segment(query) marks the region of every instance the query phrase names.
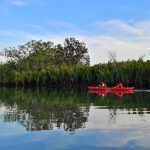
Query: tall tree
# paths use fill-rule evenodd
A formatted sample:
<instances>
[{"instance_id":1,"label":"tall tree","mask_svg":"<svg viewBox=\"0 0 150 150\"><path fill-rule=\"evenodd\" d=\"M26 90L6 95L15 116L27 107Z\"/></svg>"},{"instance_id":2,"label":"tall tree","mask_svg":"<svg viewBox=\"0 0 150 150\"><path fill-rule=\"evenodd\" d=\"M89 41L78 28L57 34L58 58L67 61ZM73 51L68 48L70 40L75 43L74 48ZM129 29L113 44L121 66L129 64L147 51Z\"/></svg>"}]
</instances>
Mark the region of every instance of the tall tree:
<instances>
[{"instance_id":1,"label":"tall tree","mask_svg":"<svg viewBox=\"0 0 150 150\"><path fill-rule=\"evenodd\" d=\"M90 64L90 60L88 52L88 48L87 50L85 43L75 39L76 38L66 38L63 45L60 44L56 46L57 50L62 56L63 62L68 65L88 65Z\"/></svg>"},{"instance_id":2,"label":"tall tree","mask_svg":"<svg viewBox=\"0 0 150 150\"><path fill-rule=\"evenodd\" d=\"M5 56L8 58L9 62L9 63L13 63L13 64L17 65L17 68L21 68L20 67L25 69L29 68L33 70L45 68L51 65L57 65L58 63L58 61L56 62L58 55L56 51L52 42L48 41L49 42L37 41L33 40L23 45L19 46L16 49L15 47L11 48L12 47L5 49Z\"/></svg>"}]
</instances>

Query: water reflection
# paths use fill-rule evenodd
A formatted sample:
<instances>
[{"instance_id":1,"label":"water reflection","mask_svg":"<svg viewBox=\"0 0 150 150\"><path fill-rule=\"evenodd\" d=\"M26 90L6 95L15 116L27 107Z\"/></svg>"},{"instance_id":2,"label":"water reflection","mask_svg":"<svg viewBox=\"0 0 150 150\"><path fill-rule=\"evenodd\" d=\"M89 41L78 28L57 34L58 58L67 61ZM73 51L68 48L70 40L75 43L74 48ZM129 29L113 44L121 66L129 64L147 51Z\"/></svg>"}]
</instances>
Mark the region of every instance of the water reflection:
<instances>
[{"instance_id":1,"label":"water reflection","mask_svg":"<svg viewBox=\"0 0 150 150\"><path fill-rule=\"evenodd\" d=\"M26 128L27 131L49 130L58 129L62 129L66 131L74 132L76 129L83 128L109 128L116 124L117 128L120 125L125 125L126 119L130 118L129 115L131 116L131 123L135 122L133 115L137 117L137 116L142 117L146 114L150 114L150 103L149 99L150 97L150 93L136 93L133 95L126 95L121 98L122 99L118 98L114 95L109 95L106 97L100 97L97 95L92 95L88 94L86 90L81 92L81 91L68 90L70 91L62 90L62 91L43 89L33 89L35 90L27 89L16 89L0 88L0 121L7 122L17 122ZM122 118L124 118L124 122Z\"/></svg>"},{"instance_id":2,"label":"water reflection","mask_svg":"<svg viewBox=\"0 0 150 150\"><path fill-rule=\"evenodd\" d=\"M33 91L28 89L29 90L23 89L1 89L0 93L0 106L1 112L3 112L1 115L1 121L8 122L18 122L25 127L27 131L44 130L51 130L57 128L62 128L66 131L75 131L75 129L81 128L85 128L85 122L87 122L87 120L89 113L89 104L81 106L83 105L77 102L79 96L75 94L77 93L70 93L72 92L67 93L61 92L59 93L55 91L49 91L41 90L37 89Z\"/></svg>"},{"instance_id":3,"label":"water reflection","mask_svg":"<svg viewBox=\"0 0 150 150\"><path fill-rule=\"evenodd\" d=\"M109 94L114 94L121 98L122 97L124 96L122 95L129 94L134 94L134 90L126 91L102 91L98 90L100 91L96 90L92 90L90 89L89 88L88 93L93 94L102 95L102 97L104 97L108 95Z\"/></svg>"},{"instance_id":4,"label":"water reflection","mask_svg":"<svg viewBox=\"0 0 150 150\"><path fill-rule=\"evenodd\" d=\"M87 121L88 111L87 109L82 109L78 108L75 106L66 108L64 107L60 107L60 106L56 104L57 105L51 105L48 110L47 108L46 110L41 107L39 107L36 111L33 109L27 112L26 110L19 110L19 108L17 106L16 108L12 107L3 107L4 112L3 117L3 119L1 116L1 120L2 120L5 122L14 122L16 121L23 125L28 131L41 130L51 130L56 127L58 128L62 128L67 131L73 131L76 129L85 127L85 122Z\"/></svg>"}]
</instances>

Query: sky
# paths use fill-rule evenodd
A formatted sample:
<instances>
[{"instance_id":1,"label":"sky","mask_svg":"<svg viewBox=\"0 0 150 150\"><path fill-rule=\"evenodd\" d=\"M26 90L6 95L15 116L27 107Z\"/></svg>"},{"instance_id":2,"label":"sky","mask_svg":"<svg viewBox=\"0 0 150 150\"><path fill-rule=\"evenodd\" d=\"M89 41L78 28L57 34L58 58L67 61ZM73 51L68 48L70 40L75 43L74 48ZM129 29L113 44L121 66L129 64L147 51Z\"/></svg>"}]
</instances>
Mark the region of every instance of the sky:
<instances>
[{"instance_id":1,"label":"sky","mask_svg":"<svg viewBox=\"0 0 150 150\"><path fill-rule=\"evenodd\" d=\"M99 63L106 63L109 59L109 52L116 52L117 59L118 61L132 59L137 59L143 55L145 60L150 60L150 0L73 0L5 0L0 0L0 51L2 52L5 47L11 47L23 44L31 40L35 40L52 41L56 44L63 42L65 38L73 37L81 41L84 41L89 51L90 59L92 65ZM0 57L1 61L5 58Z\"/></svg>"}]
</instances>

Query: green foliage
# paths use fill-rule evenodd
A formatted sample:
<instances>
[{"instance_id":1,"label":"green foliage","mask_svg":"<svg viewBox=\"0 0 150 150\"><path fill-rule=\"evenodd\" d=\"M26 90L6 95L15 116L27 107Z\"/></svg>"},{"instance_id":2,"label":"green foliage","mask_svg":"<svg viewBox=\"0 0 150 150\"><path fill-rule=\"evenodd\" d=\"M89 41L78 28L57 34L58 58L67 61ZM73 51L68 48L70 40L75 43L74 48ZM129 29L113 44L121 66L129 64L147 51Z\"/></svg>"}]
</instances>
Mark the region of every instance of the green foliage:
<instances>
[{"instance_id":1,"label":"green foliage","mask_svg":"<svg viewBox=\"0 0 150 150\"><path fill-rule=\"evenodd\" d=\"M73 38L68 39L68 37L65 41L63 46L60 44L56 46L51 42L49 40L48 42L38 41L33 40L23 45L16 47L18 48L13 47L13 48L10 47L5 49L5 55L9 60L8 64L9 63L13 64L15 68L20 71L29 70L33 71L38 70L45 69L51 67L57 67L63 64L70 65L89 65L90 63L88 52L85 43L79 41Z\"/></svg>"},{"instance_id":2,"label":"green foliage","mask_svg":"<svg viewBox=\"0 0 150 150\"><path fill-rule=\"evenodd\" d=\"M116 62L114 55L112 53L111 55L114 61L111 61L106 64L98 64L94 66L89 66L90 61L87 49L85 43L79 41L73 38L66 39L63 45L59 44L56 46L50 41L46 42L40 41L31 41L24 45L20 46L17 48L11 48L5 49L5 54L9 59L8 63L0 65L0 85L35 86L69 86L80 85L84 86L91 85L96 85L102 81L106 82L108 85L113 86L117 84L117 82L123 82L123 85L128 86L134 86L137 88L150 88L150 61L144 62L140 57L138 61L133 60L129 60L125 62Z\"/></svg>"},{"instance_id":3,"label":"green foliage","mask_svg":"<svg viewBox=\"0 0 150 150\"><path fill-rule=\"evenodd\" d=\"M88 49L87 49L85 44L84 42L80 42L74 38L69 38L71 39L66 38L68 39L65 39L64 45L59 44L56 46L57 52L61 54L61 58L62 57L65 64L72 65L89 65L90 63L90 59L88 53Z\"/></svg>"},{"instance_id":4,"label":"green foliage","mask_svg":"<svg viewBox=\"0 0 150 150\"><path fill-rule=\"evenodd\" d=\"M21 71L16 69L10 64L1 65L0 68L0 84L7 85L18 85L39 86L43 86L47 85L52 86L73 86L80 85L84 86L91 85L96 85L101 81L105 81L108 85L113 86L117 84L117 82L123 82L123 85L128 86L134 86L137 88L150 88L150 61L139 61L131 60L133 61L121 62L118 63L119 67L119 72L120 72L119 76L120 80L116 80L116 71L113 67L112 68L110 63L106 64L101 64L93 66L82 66L78 65L74 66L68 66L64 64L58 67L49 67L45 69L38 70L32 71L31 70Z\"/></svg>"}]
</instances>

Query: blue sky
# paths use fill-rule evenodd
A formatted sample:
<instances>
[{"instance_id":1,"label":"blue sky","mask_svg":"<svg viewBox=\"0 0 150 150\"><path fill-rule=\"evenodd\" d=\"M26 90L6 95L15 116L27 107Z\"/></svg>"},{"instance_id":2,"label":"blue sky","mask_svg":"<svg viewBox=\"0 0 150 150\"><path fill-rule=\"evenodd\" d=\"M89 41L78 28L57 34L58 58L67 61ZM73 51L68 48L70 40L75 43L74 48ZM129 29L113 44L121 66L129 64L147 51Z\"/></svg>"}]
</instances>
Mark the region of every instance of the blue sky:
<instances>
[{"instance_id":1,"label":"blue sky","mask_svg":"<svg viewBox=\"0 0 150 150\"><path fill-rule=\"evenodd\" d=\"M150 59L150 30L150 10L149 8L150 4L150 0L73 0L75 1L67 0L1 0L0 7L0 49L2 50L4 47L15 46L19 44L23 44L28 41L32 39L38 39L54 41L56 43L62 43L66 37L74 37L85 42L87 45L91 59L91 63L94 64L101 62L107 62L109 58L107 53L110 51L116 51L117 56L118 60L137 59L141 56L145 54L145 59Z\"/></svg>"}]
</instances>

